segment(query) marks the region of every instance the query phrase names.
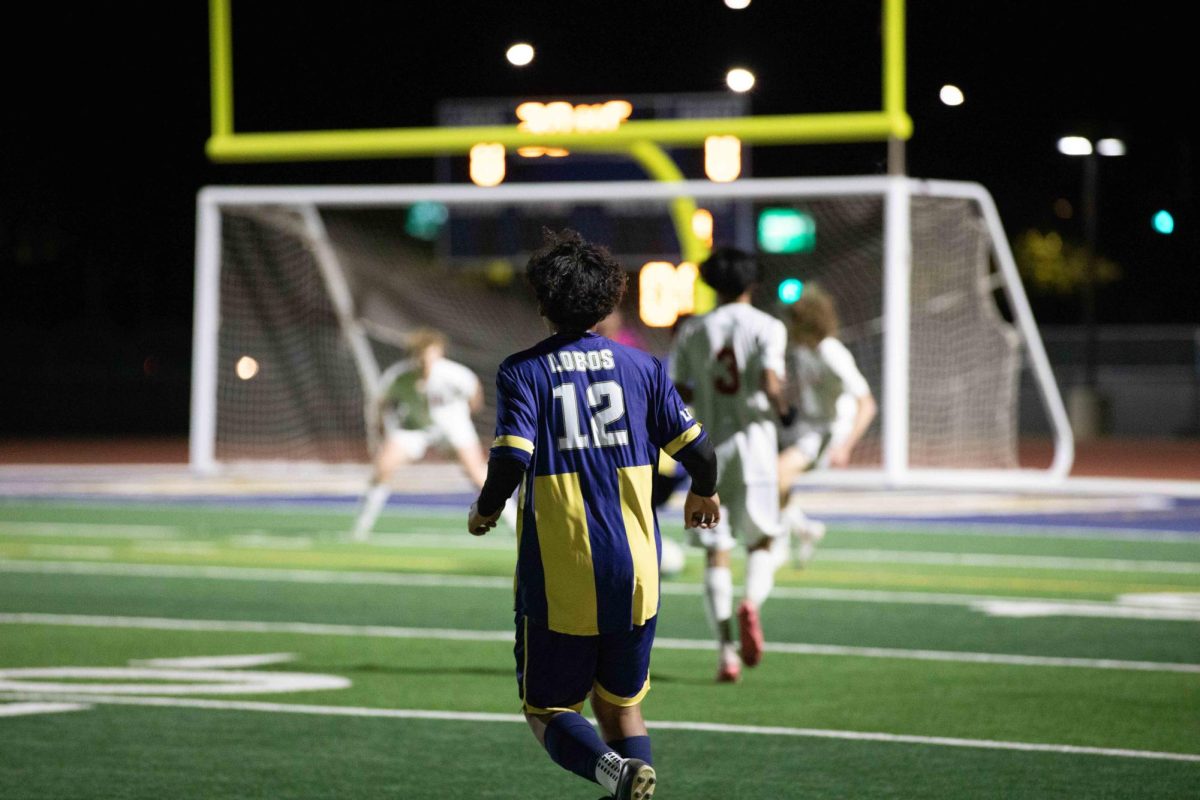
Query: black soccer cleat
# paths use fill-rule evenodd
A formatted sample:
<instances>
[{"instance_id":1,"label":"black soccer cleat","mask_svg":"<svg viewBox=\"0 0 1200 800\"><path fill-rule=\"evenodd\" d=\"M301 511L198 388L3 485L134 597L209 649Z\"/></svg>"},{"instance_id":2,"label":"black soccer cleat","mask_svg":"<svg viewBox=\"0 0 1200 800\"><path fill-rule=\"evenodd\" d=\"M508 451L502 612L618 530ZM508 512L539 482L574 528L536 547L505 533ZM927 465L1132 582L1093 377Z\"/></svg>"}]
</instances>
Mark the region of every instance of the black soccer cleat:
<instances>
[{"instance_id":1,"label":"black soccer cleat","mask_svg":"<svg viewBox=\"0 0 1200 800\"><path fill-rule=\"evenodd\" d=\"M613 796L617 800L651 800L656 788L656 774L654 768L643 760L631 758L624 761L618 779L616 791Z\"/></svg>"}]
</instances>

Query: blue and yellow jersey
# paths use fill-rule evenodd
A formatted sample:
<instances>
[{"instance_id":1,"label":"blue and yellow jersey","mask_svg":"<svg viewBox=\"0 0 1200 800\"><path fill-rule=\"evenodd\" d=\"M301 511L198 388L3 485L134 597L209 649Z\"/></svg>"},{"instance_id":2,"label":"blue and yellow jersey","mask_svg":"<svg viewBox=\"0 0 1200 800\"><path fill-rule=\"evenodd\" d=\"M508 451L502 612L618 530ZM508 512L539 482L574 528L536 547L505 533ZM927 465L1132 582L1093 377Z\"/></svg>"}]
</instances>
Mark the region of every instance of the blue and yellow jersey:
<instances>
[{"instance_id":1,"label":"blue and yellow jersey","mask_svg":"<svg viewBox=\"0 0 1200 800\"><path fill-rule=\"evenodd\" d=\"M576 635L623 632L656 616L658 608L661 541L651 499L653 473L658 464L660 448L674 457L706 435L682 402L659 360L589 331L583 334L557 334L502 362L497 377L497 429L491 455L516 458L528 467L519 496L518 558L516 576L516 610L554 631Z\"/></svg>"}]
</instances>

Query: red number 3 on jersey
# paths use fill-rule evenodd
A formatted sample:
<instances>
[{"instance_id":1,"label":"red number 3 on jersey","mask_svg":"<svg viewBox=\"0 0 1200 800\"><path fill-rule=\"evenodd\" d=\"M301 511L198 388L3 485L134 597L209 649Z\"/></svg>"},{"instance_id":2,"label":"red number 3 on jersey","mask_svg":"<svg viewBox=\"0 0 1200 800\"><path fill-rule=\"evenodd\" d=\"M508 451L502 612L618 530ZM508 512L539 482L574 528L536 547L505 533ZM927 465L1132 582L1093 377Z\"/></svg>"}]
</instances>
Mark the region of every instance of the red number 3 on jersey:
<instances>
[{"instance_id":1,"label":"red number 3 on jersey","mask_svg":"<svg viewBox=\"0 0 1200 800\"><path fill-rule=\"evenodd\" d=\"M714 388L718 393L726 395L736 394L740 388L740 374L736 354L731 346L727 345L716 354L715 360L724 370L724 374L717 374L714 378Z\"/></svg>"}]
</instances>

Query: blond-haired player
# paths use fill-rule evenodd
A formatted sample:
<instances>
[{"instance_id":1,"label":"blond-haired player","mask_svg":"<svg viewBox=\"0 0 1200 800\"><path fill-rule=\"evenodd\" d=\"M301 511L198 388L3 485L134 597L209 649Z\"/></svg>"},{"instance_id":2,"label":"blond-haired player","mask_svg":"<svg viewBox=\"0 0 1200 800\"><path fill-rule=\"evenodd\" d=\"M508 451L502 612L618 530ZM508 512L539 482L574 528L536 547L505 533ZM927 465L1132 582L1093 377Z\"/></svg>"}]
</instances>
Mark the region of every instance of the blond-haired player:
<instances>
[{"instance_id":1,"label":"blond-haired player","mask_svg":"<svg viewBox=\"0 0 1200 800\"><path fill-rule=\"evenodd\" d=\"M839 324L832 298L817 286L806 286L799 300L789 308L787 318L791 346L788 353L789 399L798 412L793 424L781 427L779 473L780 504L792 535L793 559L798 566L806 565L815 547L825 534L825 524L806 517L792 491L796 479L806 471L831 467L840 468L848 465L853 451L876 415L877 404L851 353L837 337Z\"/></svg>"}]
</instances>

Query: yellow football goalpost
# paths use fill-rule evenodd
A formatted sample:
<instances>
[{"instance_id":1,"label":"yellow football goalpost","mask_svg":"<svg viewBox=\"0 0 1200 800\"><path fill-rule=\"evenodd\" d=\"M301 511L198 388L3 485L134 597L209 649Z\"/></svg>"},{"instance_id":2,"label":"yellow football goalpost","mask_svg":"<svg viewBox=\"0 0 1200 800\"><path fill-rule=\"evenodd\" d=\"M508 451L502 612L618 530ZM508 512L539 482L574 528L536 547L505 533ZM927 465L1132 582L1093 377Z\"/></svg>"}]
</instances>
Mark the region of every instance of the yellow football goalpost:
<instances>
[{"instance_id":1,"label":"yellow football goalpost","mask_svg":"<svg viewBox=\"0 0 1200 800\"><path fill-rule=\"evenodd\" d=\"M771 145L876 141L904 142L912 136L912 122L905 107L905 0L882 0L883 83L882 110L844 113L775 115L709 119L655 120L629 120L612 130L537 133L509 125L240 133L234 130L231 18L231 0L210 0L210 25L212 133L205 147L210 160L222 162L267 162L313 160L369 159L465 154L475 145L486 142L510 148L537 146L627 154L655 181L679 182L685 178L663 146L701 147L710 136L733 136L745 144ZM697 208L694 199L682 195L672 202L671 213L684 260L699 263L708 250L693 232L691 221Z\"/></svg>"}]
</instances>

